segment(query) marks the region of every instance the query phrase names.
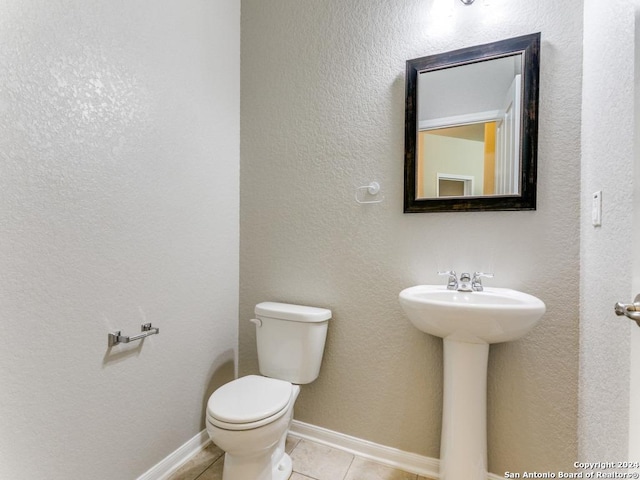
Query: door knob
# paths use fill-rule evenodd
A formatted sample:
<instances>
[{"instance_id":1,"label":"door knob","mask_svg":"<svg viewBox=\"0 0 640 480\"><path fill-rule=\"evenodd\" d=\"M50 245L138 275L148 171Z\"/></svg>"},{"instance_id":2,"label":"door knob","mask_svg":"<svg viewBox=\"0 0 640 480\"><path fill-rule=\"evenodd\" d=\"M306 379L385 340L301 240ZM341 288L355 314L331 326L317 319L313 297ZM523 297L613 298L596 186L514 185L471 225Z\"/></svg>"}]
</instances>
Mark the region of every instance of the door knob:
<instances>
[{"instance_id":1,"label":"door knob","mask_svg":"<svg viewBox=\"0 0 640 480\"><path fill-rule=\"evenodd\" d=\"M640 293L635 298L633 303L629 304L625 304L620 302L617 302L614 307L615 314L619 316L623 316L623 315L636 322L640 328Z\"/></svg>"}]
</instances>

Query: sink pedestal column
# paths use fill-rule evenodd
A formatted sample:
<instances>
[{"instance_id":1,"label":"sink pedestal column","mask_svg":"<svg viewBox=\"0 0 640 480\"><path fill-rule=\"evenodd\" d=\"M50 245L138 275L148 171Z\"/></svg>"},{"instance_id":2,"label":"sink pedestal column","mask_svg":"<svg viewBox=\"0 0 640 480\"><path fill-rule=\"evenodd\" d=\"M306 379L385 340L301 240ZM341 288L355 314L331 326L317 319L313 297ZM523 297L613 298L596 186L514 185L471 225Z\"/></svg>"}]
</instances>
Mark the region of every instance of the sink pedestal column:
<instances>
[{"instance_id":1,"label":"sink pedestal column","mask_svg":"<svg viewBox=\"0 0 640 480\"><path fill-rule=\"evenodd\" d=\"M489 344L467 343L444 338L444 386L442 432L440 457L440 480L487 480L487 431L486 427L487 401L487 372Z\"/></svg>"}]
</instances>

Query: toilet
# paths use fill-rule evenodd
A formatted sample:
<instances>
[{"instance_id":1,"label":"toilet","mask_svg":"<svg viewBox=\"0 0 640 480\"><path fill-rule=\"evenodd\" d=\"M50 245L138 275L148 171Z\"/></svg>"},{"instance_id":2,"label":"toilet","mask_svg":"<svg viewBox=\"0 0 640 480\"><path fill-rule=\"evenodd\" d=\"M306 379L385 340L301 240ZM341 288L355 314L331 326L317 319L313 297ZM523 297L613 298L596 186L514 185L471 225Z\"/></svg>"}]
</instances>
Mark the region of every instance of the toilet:
<instances>
[{"instance_id":1,"label":"toilet","mask_svg":"<svg viewBox=\"0 0 640 480\"><path fill-rule=\"evenodd\" d=\"M212 441L225 452L223 480L287 480L292 472L292 460L285 451L286 438L293 416L293 407L299 393L301 384L311 383L318 377L323 355L328 322L332 314L328 309L273 302L263 302L255 306L255 318L249 321L255 324L258 361L261 375L250 375L239 378L220 387L212 394L207 403L206 422L207 431Z\"/></svg>"}]
</instances>

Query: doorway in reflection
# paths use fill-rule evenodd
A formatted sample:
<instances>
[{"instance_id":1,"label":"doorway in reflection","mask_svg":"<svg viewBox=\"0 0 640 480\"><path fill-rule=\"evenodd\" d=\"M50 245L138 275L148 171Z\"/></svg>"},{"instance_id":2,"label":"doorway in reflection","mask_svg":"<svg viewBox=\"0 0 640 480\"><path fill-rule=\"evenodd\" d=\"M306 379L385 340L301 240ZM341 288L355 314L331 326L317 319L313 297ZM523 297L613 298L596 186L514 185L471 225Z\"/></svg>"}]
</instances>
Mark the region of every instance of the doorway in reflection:
<instances>
[{"instance_id":1,"label":"doorway in reflection","mask_svg":"<svg viewBox=\"0 0 640 480\"><path fill-rule=\"evenodd\" d=\"M496 191L496 121L419 131L418 137L417 188L418 198L430 198L448 196L473 196L494 195Z\"/></svg>"}]
</instances>

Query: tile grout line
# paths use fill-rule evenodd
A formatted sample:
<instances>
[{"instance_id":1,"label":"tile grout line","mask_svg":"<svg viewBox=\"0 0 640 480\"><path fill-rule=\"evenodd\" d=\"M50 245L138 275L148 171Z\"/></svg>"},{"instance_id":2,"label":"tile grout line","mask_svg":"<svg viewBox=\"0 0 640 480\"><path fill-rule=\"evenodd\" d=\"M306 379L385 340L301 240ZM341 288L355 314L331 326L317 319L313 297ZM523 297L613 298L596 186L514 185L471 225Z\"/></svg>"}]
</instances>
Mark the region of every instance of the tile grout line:
<instances>
[{"instance_id":1,"label":"tile grout line","mask_svg":"<svg viewBox=\"0 0 640 480\"><path fill-rule=\"evenodd\" d=\"M348 467L343 478L343 480L344 480L348 477L350 469L351 469L355 460L356 456L352 454L352 457Z\"/></svg>"},{"instance_id":2,"label":"tile grout line","mask_svg":"<svg viewBox=\"0 0 640 480\"><path fill-rule=\"evenodd\" d=\"M316 477L312 477L301 473L294 470L293 468L291 475L290 475L288 480L294 475L292 474L296 474L310 480L318 480ZM289 453L290 457L291 456L301 443L302 439L298 439L298 440L295 445Z\"/></svg>"},{"instance_id":3,"label":"tile grout line","mask_svg":"<svg viewBox=\"0 0 640 480\"><path fill-rule=\"evenodd\" d=\"M224 451L222 454L216 457L215 458L201 473L196 476L193 480L197 480L208 470L213 467L213 465L217 462L224 456Z\"/></svg>"}]
</instances>

